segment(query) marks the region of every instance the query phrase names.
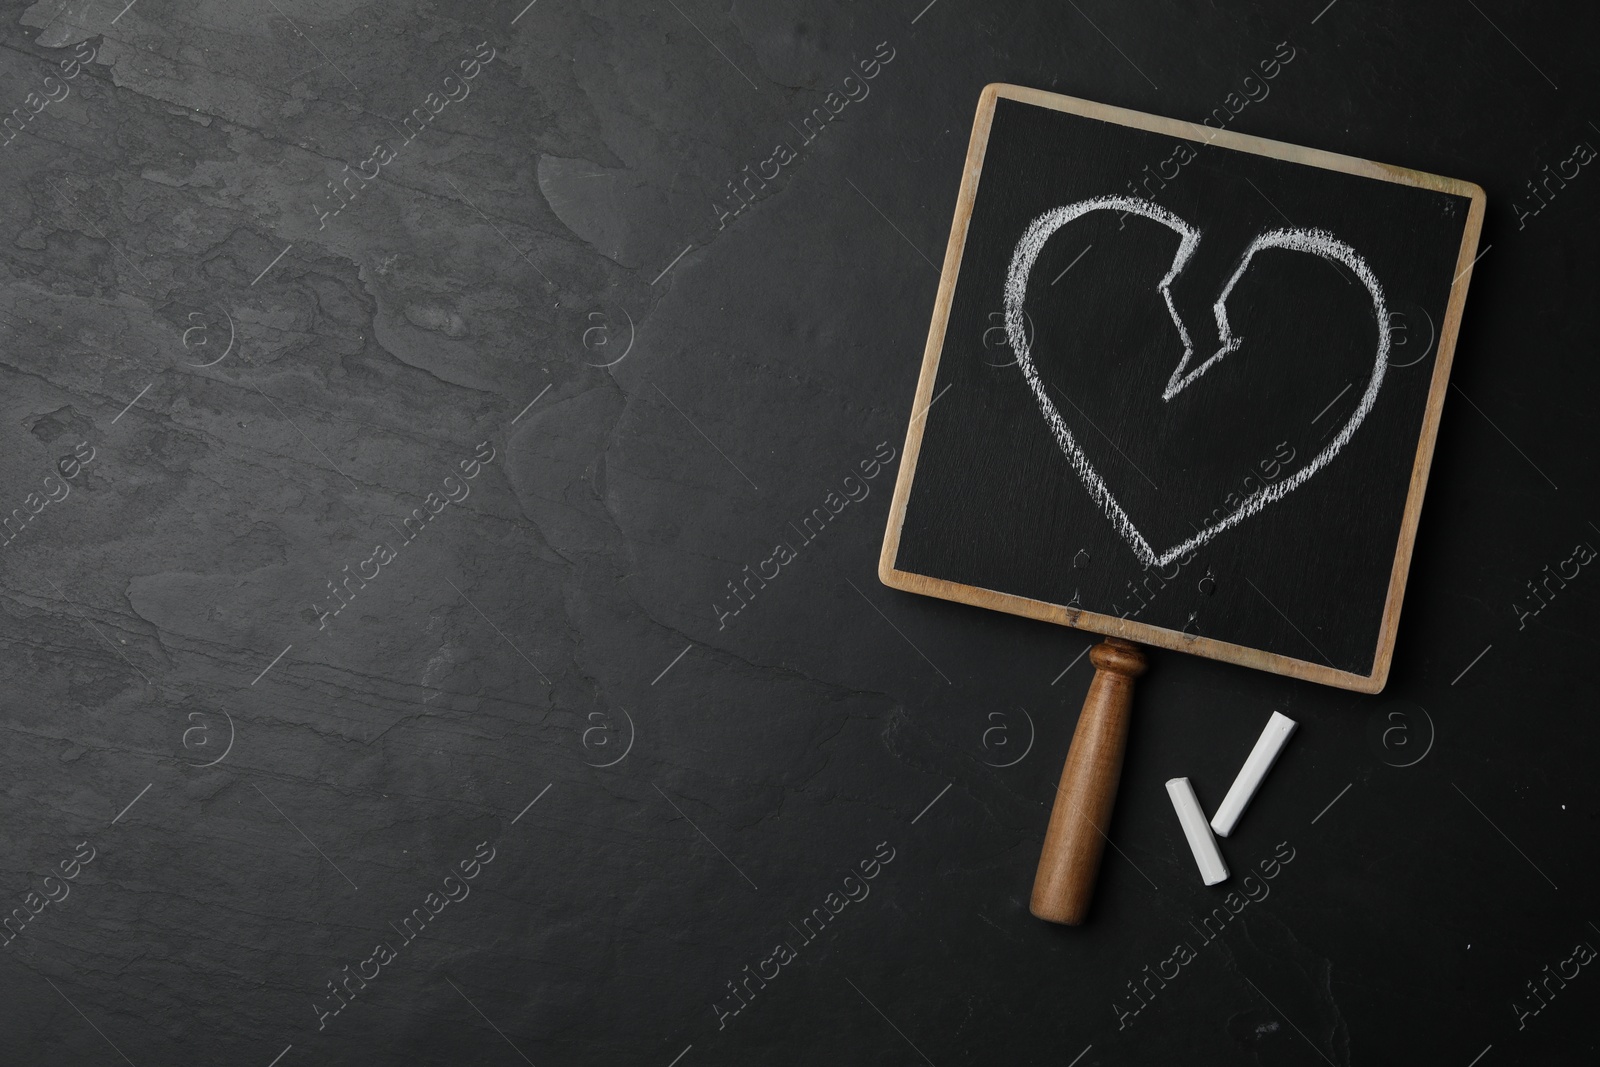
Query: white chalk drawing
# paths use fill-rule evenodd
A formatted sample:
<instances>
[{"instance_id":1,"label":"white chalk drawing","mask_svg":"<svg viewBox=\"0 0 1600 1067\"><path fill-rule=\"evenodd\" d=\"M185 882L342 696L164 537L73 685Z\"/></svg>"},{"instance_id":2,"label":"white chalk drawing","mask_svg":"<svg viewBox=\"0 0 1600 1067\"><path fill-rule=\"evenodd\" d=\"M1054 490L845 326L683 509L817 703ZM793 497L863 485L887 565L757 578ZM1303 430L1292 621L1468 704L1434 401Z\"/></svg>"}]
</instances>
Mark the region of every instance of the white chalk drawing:
<instances>
[{"instance_id":1,"label":"white chalk drawing","mask_svg":"<svg viewBox=\"0 0 1600 1067\"><path fill-rule=\"evenodd\" d=\"M1188 369L1195 350L1169 289L1174 279L1182 272L1201 240L1200 232L1176 215L1139 197L1107 196L1084 200L1048 211L1030 224L1015 248L1005 287L1006 331L1019 365L1055 438L1090 495L1145 566L1162 567L1288 495L1328 464L1351 438L1371 410L1383 382L1390 343L1390 324L1382 287L1364 259L1348 245L1321 229L1277 229L1262 233L1253 240L1213 306L1221 343L1217 351L1193 370ZM1171 267L1157 285L1185 349L1163 390L1163 399L1169 401L1243 343L1231 330L1226 309L1228 297L1259 251L1273 248L1310 253L1345 265L1361 279L1372 299L1378 335L1373 369L1364 395L1344 427L1303 469L1286 479L1262 487L1245 498L1235 510L1207 525L1182 543L1159 553L1153 549L1106 486L1047 394L1031 356L1029 340L1023 329L1024 305L1030 272L1045 243L1059 228L1091 211L1134 213L1167 226L1181 237Z\"/></svg>"}]
</instances>

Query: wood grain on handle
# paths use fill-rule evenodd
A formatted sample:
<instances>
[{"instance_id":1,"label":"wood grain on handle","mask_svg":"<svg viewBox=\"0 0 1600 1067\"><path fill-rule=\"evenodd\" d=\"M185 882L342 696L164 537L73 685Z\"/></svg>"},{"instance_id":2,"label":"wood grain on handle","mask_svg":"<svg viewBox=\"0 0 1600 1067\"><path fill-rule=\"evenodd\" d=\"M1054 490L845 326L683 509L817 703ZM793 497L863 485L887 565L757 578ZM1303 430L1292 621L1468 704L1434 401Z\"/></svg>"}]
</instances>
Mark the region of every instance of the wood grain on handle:
<instances>
[{"instance_id":1,"label":"wood grain on handle","mask_svg":"<svg viewBox=\"0 0 1600 1067\"><path fill-rule=\"evenodd\" d=\"M1037 871L1030 904L1032 915L1048 921L1077 926L1084 921L1091 901L1122 768L1134 679L1145 671L1146 660L1139 646L1117 638L1107 638L1089 652L1095 669L1062 774Z\"/></svg>"}]
</instances>

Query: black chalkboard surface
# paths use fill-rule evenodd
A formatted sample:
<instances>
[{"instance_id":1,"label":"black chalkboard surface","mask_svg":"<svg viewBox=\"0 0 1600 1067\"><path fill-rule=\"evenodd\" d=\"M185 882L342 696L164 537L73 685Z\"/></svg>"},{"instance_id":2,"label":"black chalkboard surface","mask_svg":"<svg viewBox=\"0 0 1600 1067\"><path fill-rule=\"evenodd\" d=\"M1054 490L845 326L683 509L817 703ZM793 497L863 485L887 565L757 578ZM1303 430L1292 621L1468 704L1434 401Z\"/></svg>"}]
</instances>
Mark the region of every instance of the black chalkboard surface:
<instances>
[{"instance_id":1,"label":"black chalkboard surface","mask_svg":"<svg viewBox=\"0 0 1600 1067\"><path fill-rule=\"evenodd\" d=\"M1461 182L1012 86L988 86L980 104L879 570L886 584L1373 693L1384 684L1448 369L1484 210L1483 190Z\"/></svg>"}]
</instances>

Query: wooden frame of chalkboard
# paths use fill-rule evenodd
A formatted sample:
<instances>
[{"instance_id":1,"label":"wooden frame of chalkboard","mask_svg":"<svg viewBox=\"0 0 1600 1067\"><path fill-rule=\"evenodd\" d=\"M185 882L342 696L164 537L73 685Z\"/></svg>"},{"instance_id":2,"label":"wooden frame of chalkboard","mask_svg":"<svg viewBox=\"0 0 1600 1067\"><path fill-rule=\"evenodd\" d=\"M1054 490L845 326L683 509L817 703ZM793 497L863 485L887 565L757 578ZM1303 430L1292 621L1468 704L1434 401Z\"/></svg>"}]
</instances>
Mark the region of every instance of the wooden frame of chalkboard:
<instances>
[{"instance_id":1,"label":"wooden frame of chalkboard","mask_svg":"<svg viewBox=\"0 0 1600 1067\"><path fill-rule=\"evenodd\" d=\"M1380 692L1387 679L1413 545L1454 348L1485 209L1485 191L1471 183L1012 85L993 83L984 89L978 106L955 212L879 565L879 579L889 587L1019 615L1365 693ZM1194 142L1371 179L1453 194L1470 200L1444 317L1438 325L1437 347L1383 608L1371 672L1363 673L1139 621L912 572L898 567L902 530L916 474L928 409L935 402L935 384L997 104L1005 99Z\"/></svg>"}]
</instances>

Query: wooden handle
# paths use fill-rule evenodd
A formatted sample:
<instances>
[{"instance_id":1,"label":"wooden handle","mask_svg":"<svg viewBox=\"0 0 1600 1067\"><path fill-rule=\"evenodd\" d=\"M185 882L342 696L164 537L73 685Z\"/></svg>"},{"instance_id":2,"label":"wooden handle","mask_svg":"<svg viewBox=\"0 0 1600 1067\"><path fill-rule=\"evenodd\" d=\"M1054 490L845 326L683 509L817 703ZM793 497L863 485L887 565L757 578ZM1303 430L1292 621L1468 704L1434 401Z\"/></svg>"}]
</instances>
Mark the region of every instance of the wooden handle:
<instances>
[{"instance_id":1,"label":"wooden handle","mask_svg":"<svg viewBox=\"0 0 1600 1067\"><path fill-rule=\"evenodd\" d=\"M1030 905L1033 916L1069 926L1083 923L1090 904L1123 763L1134 679L1145 671L1146 660L1139 646L1117 638L1106 638L1088 654L1096 672L1090 685L1063 770L1036 875Z\"/></svg>"}]
</instances>

